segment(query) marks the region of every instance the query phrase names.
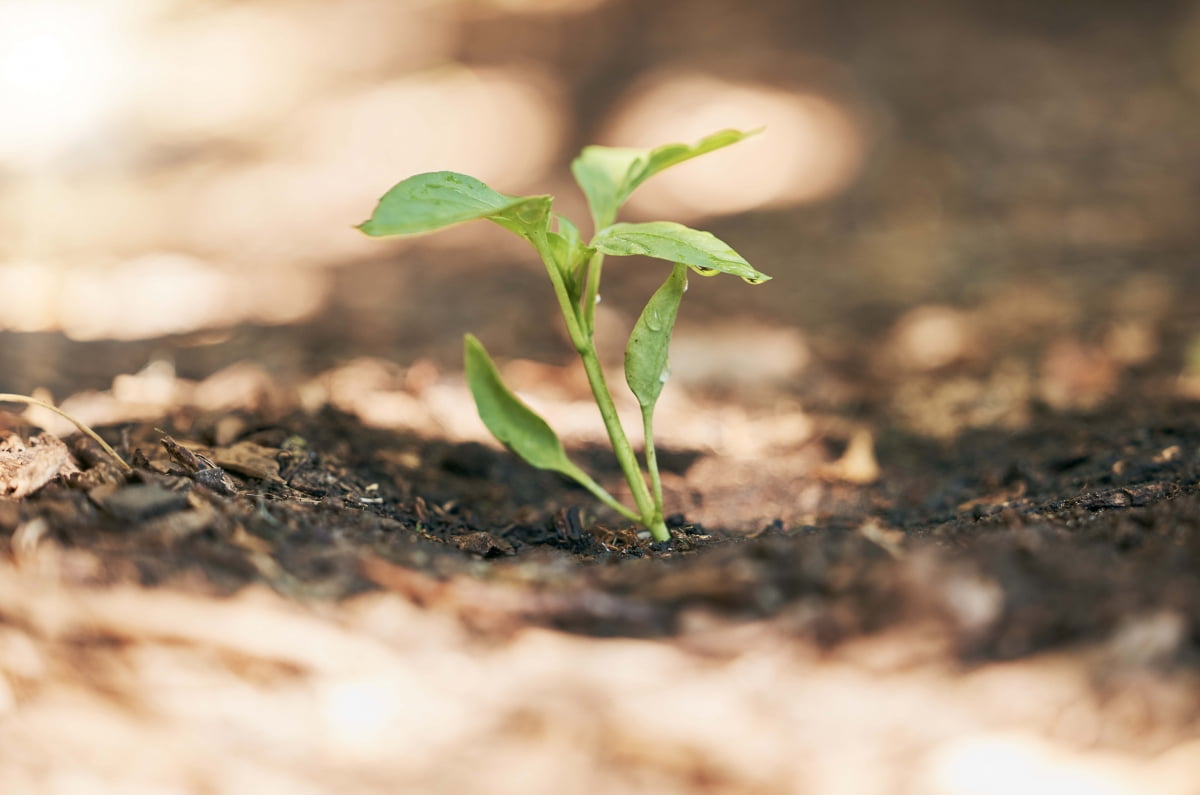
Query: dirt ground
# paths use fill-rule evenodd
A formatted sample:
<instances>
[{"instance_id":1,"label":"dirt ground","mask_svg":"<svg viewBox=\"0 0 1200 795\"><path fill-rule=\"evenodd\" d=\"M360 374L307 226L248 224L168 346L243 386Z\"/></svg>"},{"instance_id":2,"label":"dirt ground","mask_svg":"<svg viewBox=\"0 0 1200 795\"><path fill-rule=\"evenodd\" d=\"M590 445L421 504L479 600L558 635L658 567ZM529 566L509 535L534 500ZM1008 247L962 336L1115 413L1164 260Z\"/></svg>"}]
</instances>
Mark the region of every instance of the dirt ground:
<instances>
[{"instance_id":1,"label":"dirt ground","mask_svg":"<svg viewBox=\"0 0 1200 795\"><path fill-rule=\"evenodd\" d=\"M430 244L343 263L332 273L329 305L302 325L247 325L137 341L77 341L57 333L0 332L0 390L50 395L88 421L134 466L129 472L47 412L0 414L0 632L0 791L7 793L845 793L1200 793L1200 237L1196 230L1200 63L1184 42L1200 41L1200 11L1185 4L977 4L924 4L912 15L813 3L802 43L853 73L856 111L875 125L874 147L854 188L820 205L715 218L707 224L776 280L758 287L692 279L659 419L672 542L656 546L559 475L532 470L485 438L464 386L457 352L464 329L488 341L509 380L567 437L572 455L620 497L620 478L562 334L548 322L537 263ZM609 3L589 22L614 42L613 60L647 50L668 61L667 12L642 29L626 3ZM604 292L617 331L662 273L632 269ZM770 3L725 33L743 47L793 22L788 3ZM496 57L513 31L492 17L464 38L478 58ZM579 86L602 86L596 63L548 52ZM721 20L722 3L695 7Z\"/></svg>"}]
</instances>

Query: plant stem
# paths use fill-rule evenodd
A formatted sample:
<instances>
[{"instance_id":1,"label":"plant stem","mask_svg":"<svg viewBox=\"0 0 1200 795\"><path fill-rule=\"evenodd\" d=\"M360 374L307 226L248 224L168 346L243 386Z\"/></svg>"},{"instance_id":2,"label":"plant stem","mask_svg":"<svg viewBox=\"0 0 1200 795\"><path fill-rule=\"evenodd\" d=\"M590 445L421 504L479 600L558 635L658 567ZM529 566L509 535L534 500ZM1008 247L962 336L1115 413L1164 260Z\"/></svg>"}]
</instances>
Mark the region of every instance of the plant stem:
<instances>
[{"instance_id":1,"label":"plant stem","mask_svg":"<svg viewBox=\"0 0 1200 795\"><path fill-rule=\"evenodd\" d=\"M577 351L582 353L581 344L590 344L590 334L586 334L580 323L579 307L575 305L570 296L570 292L565 284L559 264L554 256L544 233L543 235L530 238L542 259L553 287L570 338Z\"/></svg>"},{"instance_id":2,"label":"plant stem","mask_svg":"<svg viewBox=\"0 0 1200 795\"><path fill-rule=\"evenodd\" d=\"M637 458L620 422L615 404L608 389L601 365L591 340L586 340L586 349L578 351L619 464L631 489L632 495L641 515L640 522L659 540L664 540L656 530L654 519L655 511L653 501L645 482Z\"/></svg>"},{"instance_id":3,"label":"plant stem","mask_svg":"<svg viewBox=\"0 0 1200 795\"><path fill-rule=\"evenodd\" d=\"M581 307L583 314L583 325L589 335L594 334L596 308L599 301L599 283L604 261L604 253L595 253L588 264L585 288L583 294Z\"/></svg>"},{"instance_id":4,"label":"plant stem","mask_svg":"<svg viewBox=\"0 0 1200 795\"><path fill-rule=\"evenodd\" d=\"M670 532L665 524L665 522L661 516L657 516L651 523L648 528L654 541L659 542L663 542L670 541L671 537Z\"/></svg>"},{"instance_id":5,"label":"plant stem","mask_svg":"<svg viewBox=\"0 0 1200 795\"><path fill-rule=\"evenodd\" d=\"M661 479L658 467L653 432L653 417L654 406L642 406L642 412L644 443L645 464L650 477L656 513L656 517L661 521L663 517L664 502Z\"/></svg>"},{"instance_id":6,"label":"plant stem","mask_svg":"<svg viewBox=\"0 0 1200 795\"><path fill-rule=\"evenodd\" d=\"M582 301L583 322L589 336L594 333L595 314L598 301L600 281L604 262L604 254L596 252L588 263L586 283ZM604 228L614 223L616 215L614 211L602 217L593 217L593 237Z\"/></svg>"},{"instance_id":7,"label":"plant stem","mask_svg":"<svg viewBox=\"0 0 1200 795\"><path fill-rule=\"evenodd\" d=\"M606 382L593 341L591 328L581 323L581 310L586 318L588 306L579 307L572 302L560 268L544 236L532 241L542 257L551 281L572 342L582 362L595 400L620 467L630 488L640 516L621 513L640 523L649 530L656 541L668 540L670 536L650 494L636 456L620 421L616 407ZM584 291L587 296L591 289L591 269L589 269L589 289ZM594 310L594 298L590 302ZM586 488L588 483L580 481Z\"/></svg>"},{"instance_id":8,"label":"plant stem","mask_svg":"<svg viewBox=\"0 0 1200 795\"><path fill-rule=\"evenodd\" d=\"M51 411L70 421L75 427L94 441L127 472L131 471L132 467L110 446L92 429L75 418L58 408L46 402L24 395L4 393L0 393L0 402L14 402L37 406Z\"/></svg>"},{"instance_id":9,"label":"plant stem","mask_svg":"<svg viewBox=\"0 0 1200 795\"><path fill-rule=\"evenodd\" d=\"M585 472L579 469L575 469L568 474L601 502L631 521L642 523L642 519L638 514L621 503L617 500Z\"/></svg>"}]
</instances>

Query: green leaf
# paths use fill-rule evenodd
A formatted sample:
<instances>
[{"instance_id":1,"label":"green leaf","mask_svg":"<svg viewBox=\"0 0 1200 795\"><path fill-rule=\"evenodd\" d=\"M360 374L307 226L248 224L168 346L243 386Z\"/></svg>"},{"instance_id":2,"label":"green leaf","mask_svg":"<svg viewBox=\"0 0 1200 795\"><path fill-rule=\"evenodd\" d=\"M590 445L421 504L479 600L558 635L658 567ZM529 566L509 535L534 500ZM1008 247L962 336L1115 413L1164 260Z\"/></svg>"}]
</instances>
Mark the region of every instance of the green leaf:
<instances>
[{"instance_id":1,"label":"green leaf","mask_svg":"<svg viewBox=\"0 0 1200 795\"><path fill-rule=\"evenodd\" d=\"M486 218L527 237L546 227L552 198L547 196L514 197L498 193L479 180L456 172L443 171L418 174L402 181L389 190L380 200L371 218L357 227L369 236L413 235L428 232L475 219Z\"/></svg>"},{"instance_id":2,"label":"green leaf","mask_svg":"<svg viewBox=\"0 0 1200 795\"><path fill-rule=\"evenodd\" d=\"M596 230L608 225L615 220L618 211L633 191L648 178L672 166L698 156L732 144L756 134L759 130L745 132L731 129L720 131L704 138L695 144L672 143L650 149L586 146L572 164L572 173L587 198Z\"/></svg>"},{"instance_id":3,"label":"green leaf","mask_svg":"<svg viewBox=\"0 0 1200 795\"><path fill-rule=\"evenodd\" d=\"M617 223L602 230L592 239L592 244L599 252L615 256L642 255L687 265L701 275L713 275L718 272L735 275L752 284L758 284L771 278L755 269L733 249L712 234L669 221L644 223Z\"/></svg>"},{"instance_id":4,"label":"green leaf","mask_svg":"<svg viewBox=\"0 0 1200 795\"><path fill-rule=\"evenodd\" d=\"M729 146L761 132L760 128L749 131L740 131L732 129L722 130L705 137L694 145L680 144L666 144L650 150L645 166L640 173L636 175L630 188L630 192L648 178L670 167L715 150Z\"/></svg>"},{"instance_id":5,"label":"green leaf","mask_svg":"<svg viewBox=\"0 0 1200 795\"><path fill-rule=\"evenodd\" d=\"M592 146L583 148L581 153L571 164L572 173L586 197L595 229L599 229L615 220L618 211L630 192L623 187L628 184L628 176L648 150Z\"/></svg>"},{"instance_id":6,"label":"green leaf","mask_svg":"<svg viewBox=\"0 0 1200 795\"><path fill-rule=\"evenodd\" d=\"M556 471L578 479L579 469L568 459L559 438L543 419L510 391L503 383L497 369L479 340L470 333L464 337L464 353L466 377L481 420L493 435L508 448L534 467Z\"/></svg>"},{"instance_id":7,"label":"green leaf","mask_svg":"<svg viewBox=\"0 0 1200 795\"><path fill-rule=\"evenodd\" d=\"M545 234L548 228L552 196L523 197L515 203L508 206L498 213L486 216L490 220L532 241L540 235Z\"/></svg>"},{"instance_id":8,"label":"green leaf","mask_svg":"<svg viewBox=\"0 0 1200 795\"><path fill-rule=\"evenodd\" d=\"M582 243L579 231L569 220L562 216L556 216L558 231L548 233L547 237L553 261L564 281L573 302L578 302L582 291L582 267L596 251Z\"/></svg>"},{"instance_id":9,"label":"green leaf","mask_svg":"<svg viewBox=\"0 0 1200 795\"><path fill-rule=\"evenodd\" d=\"M559 472L573 479L612 509L631 520L641 522L643 518L617 501L585 472L569 460L559 439L546 422L516 396L504 385L494 364L477 338L468 333L464 338L465 367L468 384L481 419L492 434L510 450L535 467Z\"/></svg>"},{"instance_id":10,"label":"green leaf","mask_svg":"<svg viewBox=\"0 0 1200 795\"><path fill-rule=\"evenodd\" d=\"M581 236L577 227L567 218L558 214L556 217L557 229L557 234L566 242L568 249L573 252L578 251L582 246Z\"/></svg>"},{"instance_id":11,"label":"green leaf","mask_svg":"<svg viewBox=\"0 0 1200 795\"><path fill-rule=\"evenodd\" d=\"M556 216L558 224L558 231L548 233L548 237L556 262L561 263L565 275L571 275L594 254L594 249L583 244L579 231L569 220L561 216Z\"/></svg>"},{"instance_id":12,"label":"green leaf","mask_svg":"<svg viewBox=\"0 0 1200 795\"><path fill-rule=\"evenodd\" d=\"M668 378L668 349L679 306L687 284L687 266L677 263L671 274L660 288L651 297L637 321L628 341L625 354L625 372L627 383L643 409L649 409L656 403Z\"/></svg>"}]
</instances>

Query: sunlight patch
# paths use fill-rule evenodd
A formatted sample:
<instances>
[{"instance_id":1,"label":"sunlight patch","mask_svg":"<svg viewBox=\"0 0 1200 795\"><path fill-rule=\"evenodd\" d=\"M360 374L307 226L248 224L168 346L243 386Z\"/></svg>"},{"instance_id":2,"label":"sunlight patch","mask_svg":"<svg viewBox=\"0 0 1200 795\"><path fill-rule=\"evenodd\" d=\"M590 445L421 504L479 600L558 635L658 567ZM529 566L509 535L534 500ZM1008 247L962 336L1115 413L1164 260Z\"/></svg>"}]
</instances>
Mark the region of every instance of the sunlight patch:
<instances>
[{"instance_id":1,"label":"sunlight patch","mask_svg":"<svg viewBox=\"0 0 1200 795\"><path fill-rule=\"evenodd\" d=\"M843 191L857 176L862 165L865 144L863 131L846 107L823 95L760 84L730 81L701 74L671 71L653 76L618 104L618 112L603 139L620 146L640 146L663 140L692 140L721 127L745 129L766 128L765 133L740 145L679 167L640 188L629 204L639 212L689 217L737 213L758 208L776 207L822 200Z\"/></svg>"},{"instance_id":2,"label":"sunlight patch","mask_svg":"<svg viewBox=\"0 0 1200 795\"><path fill-rule=\"evenodd\" d=\"M326 277L321 271L269 268L243 272L182 254L159 252L116 264L81 267L56 267L50 263L26 262L0 266L0 290L11 297L0 322L0 329L27 332L60 330L76 340L112 339L131 340L228 327L244 323L273 325L300 322L310 317L324 305L327 290Z\"/></svg>"},{"instance_id":3,"label":"sunlight patch","mask_svg":"<svg viewBox=\"0 0 1200 795\"><path fill-rule=\"evenodd\" d=\"M86 136L100 121L115 110L119 99L117 89L127 69L119 24L122 15L106 4L106 11L84 2L32 0L0 4L0 104L5 119L0 127L0 163L21 166L46 161Z\"/></svg>"}]
</instances>

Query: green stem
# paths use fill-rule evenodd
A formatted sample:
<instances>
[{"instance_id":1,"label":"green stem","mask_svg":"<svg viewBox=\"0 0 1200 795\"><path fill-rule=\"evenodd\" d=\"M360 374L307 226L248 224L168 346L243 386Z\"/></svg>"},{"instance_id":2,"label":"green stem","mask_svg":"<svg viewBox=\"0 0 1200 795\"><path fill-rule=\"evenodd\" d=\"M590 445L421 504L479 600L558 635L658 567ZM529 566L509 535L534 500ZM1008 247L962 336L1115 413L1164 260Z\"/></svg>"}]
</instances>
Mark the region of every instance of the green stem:
<instances>
[{"instance_id":1,"label":"green stem","mask_svg":"<svg viewBox=\"0 0 1200 795\"><path fill-rule=\"evenodd\" d=\"M619 502L606 490L581 469L575 469L565 474L568 474L600 501L624 517L634 522L642 523L642 518L634 511Z\"/></svg>"},{"instance_id":2,"label":"green stem","mask_svg":"<svg viewBox=\"0 0 1200 795\"><path fill-rule=\"evenodd\" d=\"M660 516L656 516L655 505L643 476L635 453L620 422L616 407L606 382L593 341L591 329L581 324L580 310L586 315L587 306L579 307L572 302L560 268L545 237L541 236L532 240L544 262L563 315L569 335L582 363L616 457L629 486L640 516L628 516L649 529L655 540L667 540L669 536ZM591 289L591 271L589 271L589 291L585 291L585 297ZM591 302L594 309L594 298Z\"/></svg>"},{"instance_id":3,"label":"green stem","mask_svg":"<svg viewBox=\"0 0 1200 795\"><path fill-rule=\"evenodd\" d=\"M583 323L589 335L594 334L596 308L599 302L599 284L605 256L601 253L595 253L588 264L585 289L582 299Z\"/></svg>"},{"instance_id":4,"label":"green stem","mask_svg":"<svg viewBox=\"0 0 1200 795\"><path fill-rule=\"evenodd\" d=\"M127 472L132 470L131 466L91 428L60 409L46 402L24 395L4 393L0 393L0 402L16 402L41 407L61 416L69 421L78 429L94 441L122 467Z\"/></svg>"},{"instance_id":5,"label":"green stem","mask_svg":"<svg viewBox=\"0 0 1200 795\"><path fill-rule=\"evenodd\" d=\"M653 501L645 482L637 458L620 422L615 404L609 391L594 345L588 339L585 350L578 351L619 464L631 489L632 495L641 515L639 521L655 535L654 518L655 511Z\"/></svg>"},{"instance_id":6,"label":"green stem","mask_svg":"<svg viewBox=\"0 0 1200 795\"><path fill-rule=\"evenodd\" d=\"M649 473L656 512L656 517L661 520L664 508L664 500L660 474L657 463L656 450L654 443L653 424L653 414L654 406L642 406L642 414L644 437L644 449L647 469Z\"/></svg>"},{"instance_id":7,"label":"green stem","mask_svg":"<svg viewBox=\"0 0 1200 795\"><path fill-rule=\"evenodd\" d=\"M559 265L554 256L544 233L529 238L541 257L553 287L569 335L576 350L580 350L581 341L589 341L580 323L579 307L575 305L571 298Z\"/></svg>"},{"instance_id":8,"label":"green stem","mask_svg":"<svg viewBox=\"0 0 1200 795\"><path fill-rule=\"evenodd\" d=\"M586 282L582 304L584 326L590 336L594 332L594 328L596 308L599 300L599 288L604 262L604 254L597 252L592 257L588 264ZM593 237L601 230L615 222L615 211L601 218L593 216Z\"/></svg>"}]
</instances>

